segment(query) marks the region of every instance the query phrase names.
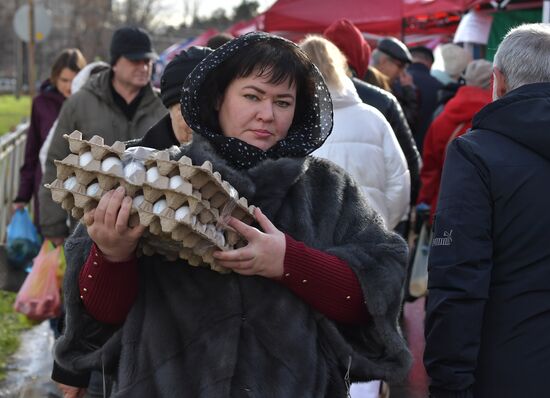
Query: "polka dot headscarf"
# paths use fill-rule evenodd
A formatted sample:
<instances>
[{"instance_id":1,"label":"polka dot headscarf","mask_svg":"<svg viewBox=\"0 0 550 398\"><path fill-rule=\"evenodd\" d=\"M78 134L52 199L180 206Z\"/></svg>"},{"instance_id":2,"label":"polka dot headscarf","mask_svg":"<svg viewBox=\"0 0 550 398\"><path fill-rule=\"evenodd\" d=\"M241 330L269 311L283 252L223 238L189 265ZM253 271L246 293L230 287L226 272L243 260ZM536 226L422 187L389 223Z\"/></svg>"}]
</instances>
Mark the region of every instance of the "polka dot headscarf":
<instances>
[{"instance_id":1,"label":"polka dot headscarf","mask_svg":"<svg viewBox=\"0 0 550 398\"><path fill-rule=\"evenodd\" d=\"M328 90L320 73L314 65L309 69L315 83L313 101L306 105L306 113L299 124L293 124L290 128L286 137L268 150L264 151L237 138L224 136L222 131L211 131L200 118L199 95L201 88L209 72L219 67L222 62L236 54L244 47L259 42L273 40L287 41L286 39L263 32L252 32L235 39L218 48L199 63L186 81L182 89L181 104L182 113L187 123L194 132L207 138L222 157L238 169L247 169L268 158L275 159L283 157L303 157L320 147L332 130L333 120L333 111L331 98Z\"/></svg>"}]
</instances>

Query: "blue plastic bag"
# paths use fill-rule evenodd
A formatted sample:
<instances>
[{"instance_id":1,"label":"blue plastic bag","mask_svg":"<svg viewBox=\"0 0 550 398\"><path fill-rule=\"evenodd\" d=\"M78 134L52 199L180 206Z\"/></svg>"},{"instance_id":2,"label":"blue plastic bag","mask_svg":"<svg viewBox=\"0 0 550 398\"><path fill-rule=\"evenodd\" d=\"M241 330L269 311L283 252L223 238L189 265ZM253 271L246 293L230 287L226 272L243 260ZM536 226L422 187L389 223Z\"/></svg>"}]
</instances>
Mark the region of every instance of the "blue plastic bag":
<instances>
[{"instance_id":1,"label":"blue plastic bag","mask_svg":"<svg viewBox=\"0 0 550 398\"><path fill-rule=\"evenodd\" d=\"M18 268L23 269L32 264L32 260L39 252L41 244L41 240L37 231L28 213L27 209L18 209L12 216L11 220L7 228L7 249L8 263L12 266Z\"/></svg>"}]
</instances>

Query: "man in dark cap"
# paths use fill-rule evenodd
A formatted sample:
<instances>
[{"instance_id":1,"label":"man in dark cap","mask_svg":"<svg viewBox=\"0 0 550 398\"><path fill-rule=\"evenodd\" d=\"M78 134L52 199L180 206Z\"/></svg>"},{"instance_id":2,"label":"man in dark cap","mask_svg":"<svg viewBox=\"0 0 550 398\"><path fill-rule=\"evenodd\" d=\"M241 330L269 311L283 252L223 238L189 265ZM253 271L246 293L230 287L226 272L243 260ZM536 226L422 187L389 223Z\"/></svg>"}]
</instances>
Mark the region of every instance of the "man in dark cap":
<instances>
[{"instance_id":1,"label":"man in dark cap","mask_svg":"<svg viewBox=\"0 0 550 398\"><path fill-rule=\"evenodd\" d=\"M393 37L385 37L379 41L377 46L372 55L372 65L385 75L392 81L397 78L403 73L408 64L412 63L412 56L404 43Z\"/></svg>"},{"instance_id":2,"label":"man in dark cap","mask_svg":"<svg viewBox=\"0 0 550 398\"><path fill-rule=\"evenodd\" d=\"M385 37L378 42L377 48L373 51L371 59L371 65L385 76L388 80L394 94L400 102L410 127L416 125L418 110L418 97L416 88L411 75L407 73L406 68L412 61L412 57L405 44L393 37ZM370 83L377 84L370 81Z\"/></svg>"},{"instance_id":3,"label":"man in dark cap","mask_svg":"<svg viewBox=\"0 0 550 398\"><path fill-rule=\"evenodd\" d=\"M82 131L84 139L90 139L94 134L104 137L105 144L110 145L116 141L124 141L143 137L146 131L165 114L166 110L150 84L152 61L156 56L148 34L142 29L134 27L124 27L116 30L113 35L110 48L110 60L111 68L94 76L75 94L66 101L60 113L58 125L54 132L47 158L41 188L39 193L41 214L40 223L44 235L59 245L70 232L66 222L67 214L60 205L54 202L48 189L44 188L43 184L52 182L56 175L55 159L63 159L70 153L68 143L62 136L77 130Z\"/></svg>"}]
</instances>

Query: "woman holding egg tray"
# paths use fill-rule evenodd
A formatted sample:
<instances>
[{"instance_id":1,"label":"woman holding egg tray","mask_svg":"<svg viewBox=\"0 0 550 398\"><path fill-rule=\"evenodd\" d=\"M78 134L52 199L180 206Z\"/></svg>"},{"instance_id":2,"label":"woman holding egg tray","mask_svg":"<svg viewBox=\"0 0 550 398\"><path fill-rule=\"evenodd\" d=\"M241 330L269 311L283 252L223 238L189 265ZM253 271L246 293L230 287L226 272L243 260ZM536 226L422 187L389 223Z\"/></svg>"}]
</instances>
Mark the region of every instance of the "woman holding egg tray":
<instances>
[{"instance_id":1,"label":"woman holding egg tray","mask_svg":"<svg viewBox=\"0 0 550 398\"><path fill-rule=\"evenodd\" d=\"M215 253L216 263L234 272L220 274L203 267L189 267L183 260L169 261L159 255L135 258L135 250L144 228L127 226L132 199L120 189L105 194L95 209L85 215L87 226L80 225L66 244L68 268L65 284L67 315L66 331L55 346L56 361L67 370L85 373L96 368L114 380L112 397L345 397L351 382L375 379L396 380L406 376L411 359L397 324L408 249L403 239L383 228L381 219L368 205L357 186L343 170L327 161L306 156L322 144L332 129L331 98L319 72L296 45L277 36L255 32L240 37L215 50L198 65L186 81L182 96L182 114L194 133L192 143L180 147L178 156L189 156L195 165L207 161L255 207L256 225L250 226L231 218L228 224L249 242L243 248Z\"/></svg>"}]
</instances>

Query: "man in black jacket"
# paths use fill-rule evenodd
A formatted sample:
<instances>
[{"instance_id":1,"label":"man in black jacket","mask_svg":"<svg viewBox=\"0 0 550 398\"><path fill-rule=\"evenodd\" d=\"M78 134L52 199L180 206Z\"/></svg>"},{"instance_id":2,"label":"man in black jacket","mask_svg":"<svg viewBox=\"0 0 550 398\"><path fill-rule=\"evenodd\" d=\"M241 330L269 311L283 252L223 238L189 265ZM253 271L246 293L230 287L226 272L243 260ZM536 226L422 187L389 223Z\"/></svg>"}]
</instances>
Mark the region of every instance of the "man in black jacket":
<instances>
[{"instance_id":1,"label":"man in black jacket","mask_svg":"<svg viewBox=\"0 0 550 398\"><path fill-rule=\"evenodd\" d=\"M548 396L550 389L550 333L550 243L548 229L550 222L549 200L550 160L550 28L549 24L528 24L512 30L501 43L494 59L494 102L482 109L474 118L472 131L453 141L448 148L443 174L430 257L429 274L429 297L427 307L425 365L431 380L431 396L435 398L447 397L506 398Z\"/></svg>"},{"instance_id":2,"label":"man in black jacket","mask_svg":"<svg viewBox=\"0 0 550 398\"><path fill-rule=\"evenodd\" d=\"M424 139L427 131L432 121L433 114L438 104L438 92L443 88L443 84L429 73L434 61L433 51L424 46L411 47L410 51L413 61L407 71L412 77L414 84L417 88L419 97L419 105L418 116L416 125L411 126L413 134L420 152L422 153Z\"/></svg>"}]
</instances>

